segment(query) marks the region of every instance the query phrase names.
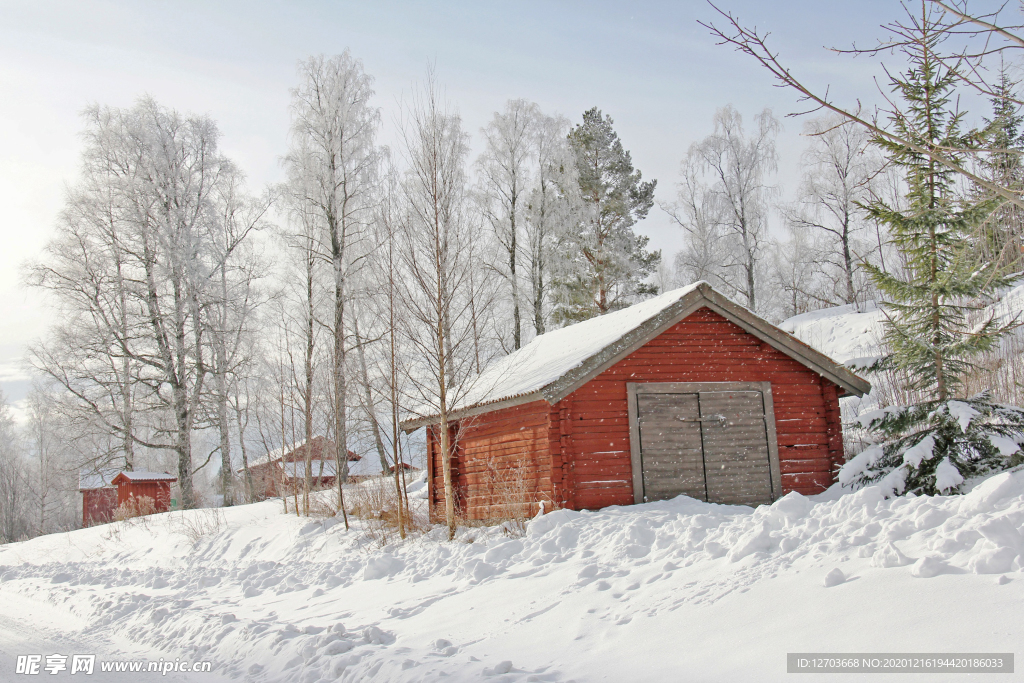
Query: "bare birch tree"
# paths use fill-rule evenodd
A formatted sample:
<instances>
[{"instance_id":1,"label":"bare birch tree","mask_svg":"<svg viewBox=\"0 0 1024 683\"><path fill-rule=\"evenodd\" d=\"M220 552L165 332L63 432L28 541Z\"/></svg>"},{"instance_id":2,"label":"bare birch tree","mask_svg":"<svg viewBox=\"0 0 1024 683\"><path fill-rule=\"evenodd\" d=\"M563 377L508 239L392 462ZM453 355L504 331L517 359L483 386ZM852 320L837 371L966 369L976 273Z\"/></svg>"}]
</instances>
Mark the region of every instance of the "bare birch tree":
<instances>
[{"instance_id":1,"label":"bare birch tree","mask_svg":"<svg viewBox=\"0 0 1024 683\"><path fill-rule=\"evenodd\" d=\"M793 116L819 112L835 114L860 127L887 144L905 146L914 153L926 156L1008 203L1024 210L1024 200L1015 182L1008 185L977 171L963 159L981 161L987 155L1006 151L987 144L977 144L950 149L931 148L911 139L886 122L906 119L912 113L888 92L880 92L885 105L869 109L861 105L865 95L852 96L844 105L836 94L840 89L829 86L813 87L787 62L779 50L769 45L768 33L745 25L738 16L711 3L720 18L716 21L700 21L721 45L728 45L761 65L778 86L793 91L804 110L789 114ZM957 47L932 52L934 57L944 68L957 73L958 85L976 94L1018 106L1024 104L1018 96L1002 92L990 59L1006 57L1024 49L1024 25L1004 20L1001 15L1007 4L999 4L994 11L978 12L968 6L967 0L923 0L904 5L905 19L881 25L885 35L873 48L831 49L836 53L877 56L894 55L916 43L924 15L939 43L950 38ZM897 70L882 62L882 70L887 73Z\"/></svg>"},{"instance_id":2,"label":"bare birch tree","mask_svg":"<svg viewBox=\"0 0 1024 683\"><path fill-rule=\"evenodd\" d=\"M767 180L777 167L775 139L780 128L779 123L767 108L755 118L755 130L749 137L744 130L741 115L729 104L715 113L713 134L691 146L683 165L683 171L688 174L681 186L680 204L707 212L704 216L713 217L726 243L726 253L717 280L733 293L744 297L747 307L757 311L760 284L759 272L769 238L768 230L769 202L774 190ZM694 254L700 254L709 244L701 224L694 223L690 233L699 237Z\"/></svg>"},{"instance_id":3,"label":"bare birch tree","mask_svg":"<svg viewBox=\"0 0 1024 683\"><path fill-rule=\"evenodd\" d=\"M409 215L404 237L402 290L406 313L407 334L414 365L410 370L421 413L438 415L437 434L443 470L446 521L450 540L455 534L455 493L452 480L451 461L454 445L450 432L449 412L465 392L473 367L470 349L473 338L466 287L471 270L478 266L466 257L472 236L465 216L467 136L463 131L460 116L442 99L431 74L425 90L414 102L404 134L404 145L409 167L404 186Z\"/></svg>"},{"instance_id":4,"label":"bare birch tree","mask_svg":"<svg viewBox=\"0 0 1024 683\"><path fill-rule=\"evenodd\" d=\"M823 286L817 297L823 305L850 304L862 300L867 281L866 277L861 277L860 266L872 250L869 241L862 239L871 226L862 207L871 201L874 184L885 163L870 142L869 132L835 116L812 120L804 128L811 141L803 156L803 175L798 206L786 212L786 218L795 230L806 230L818 233L821 246L819 257Z\"/></svg>"},{"instance_id":5,"label":"bare birch tree","mask_svg":"<svg viewBox=\"0 0 1024 683\"><path fill-rule=\"evenodd\" d=\"M364 73L362 64L347 52L330 58L314 57L300 63L300 85L292 91L292 150L286 160L291 183L316 213L324 234L322 242L331 264L333 279L333 310L331 329L334 344L333 371L334 423L339 504L344 511L342 487L347 477L348 465L346 397L346 303L350 295L348 282L351 246L364 232L368 221L377 155L375 138L380 112L368 103L373 94L371 77Z\"/></svg>"}]
</instances>

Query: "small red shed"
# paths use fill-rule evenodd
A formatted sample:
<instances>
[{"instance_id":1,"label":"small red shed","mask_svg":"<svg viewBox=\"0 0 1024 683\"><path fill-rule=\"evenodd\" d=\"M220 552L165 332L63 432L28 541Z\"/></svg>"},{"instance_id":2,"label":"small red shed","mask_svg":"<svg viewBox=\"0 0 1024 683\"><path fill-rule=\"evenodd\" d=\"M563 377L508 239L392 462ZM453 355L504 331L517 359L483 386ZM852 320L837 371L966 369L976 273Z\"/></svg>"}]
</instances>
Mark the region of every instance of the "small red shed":
<instances>
[{"instance_id":1,"label":"small red shed","mask_svg":"<svg viewBox=\"0 0 1024 683\"><path fill-rule=\"evenodd\" d=\"M156 512L165 512L170 509L171 499L170 486L177 481L176 477L167 473L157 472L123 471L115 476L112 483L117 486L117 503L118 507L145 497L150 498L153 502Z\"/></svg>"},{"instance_id":2,"label":"small red shed","mask_svg":"<svg viewBox=\"0 0 1024 683\"><path fill-rule=\"evenodd\" d=\"M305 466L306 446L304 440L286 450L280 449L268 453L252 461L248 467L253 480L254 494L262 499L284 495L290 495L301 488L305 480ZM336 478L335 442L323 436L315 436L310 441L310 455L314 491L333 488ZM364 459L349 449L348 456L350 481L358 479L358 463Z\"/></svg>"},{"instance_id":3,"label":"small red shed","mask_svg":"<svg viewBox=\"0 0 1024 683\"><path fill-rule=\"evenodd\" d=\"M101 469L92 471L84 471L79 473L79 490L82 494L83 527L107 523L113 520L117 504L117 488L111 483L120 470L112 469Z\"/></svg>"},{"instance_id":4,"label":"small red shed","mask_svg":"<svg viewBox=\"0 0 1024 683\"><path fill-rule=\"evenodd\" d=\"M460 514L472 519L503 518L511 491L526 491L531 501L573 509L590 509L670 498L682 494L710 502L756 505L770 502L791 491L814 495L831 485L844 456L838 397L845 394L862 395L871 389L867 381L701 282L655 297L631 307L547 333L485 369L450 413L453 485ZM406 432L427 425L428 493L432 511L443 507L444 493L436 414L402 422Z\"/></svg>"}]
</instances>

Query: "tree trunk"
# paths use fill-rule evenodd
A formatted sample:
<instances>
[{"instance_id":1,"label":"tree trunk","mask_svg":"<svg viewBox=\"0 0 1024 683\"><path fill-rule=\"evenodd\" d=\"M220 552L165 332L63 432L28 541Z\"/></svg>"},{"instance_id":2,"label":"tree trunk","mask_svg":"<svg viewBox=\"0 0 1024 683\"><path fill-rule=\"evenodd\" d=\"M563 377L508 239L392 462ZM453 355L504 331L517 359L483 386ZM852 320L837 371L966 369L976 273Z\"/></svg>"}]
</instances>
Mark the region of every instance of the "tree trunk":
<instances>
[{"instance_id":1,"label":"tree trunk","mask_svg":"<svg viewBox=\"0 0 1024 683\"><path fill-rule=\"evenodd\" d=\"M217 416L221 456L221 485L223 497L223 506L227 507L235 505L233 487L233 477L228 416L228 403L227 390L224 370L226 363L223 350L218 343L218 370L215 375L217 399Z\"/></svg>"},{"instance_id":2,"label":"tree trunk","mask_svg":"<svg viewBox=\"0 0 1024 683\"><path fill-rule=\"evenodd\" d=\"M379 425L377 421L369 379L363 339L360 334L357 314L353 313L353 325L357 354L360 365L362 384L364 409L370 424L372 434L381 465L383 474L388 471L389 467L386 455L386 450L382 441Z\"/></svg>"},{"instance_id":3,"label":"tree trunk","mask_svg":"<svg viewBox=\"0 0 1024 683\"><path fill-rule=\"evenodd\" d=\"M346 355L344 341L344 266L336 226L332 232L333 261L335 282L334 303L334 385L335 400L334 415L336 442L336 474L339 506L342 512L346 531L349 527L344 501L343 485L347 482L348 470L346 408L346 388L345 365Z\"/></svg>"},{"instance_id":4,"label":"tree trunk","mask_svg":"<svg viewBox=\"0 0 1024 683\"><path fill-rule=\"evenodd\" d=\"M311 444L313 436L313 390L314 316L313 277L313 254L311 248L307 253L307 273L306 292L307 302L305 335L306 339L304 358L304 384L303 397L305 448L303 453L304 459L304 481L303 504L304 513L309 516L309 497L312 484L312 468L311 461L312 453Z\"/></svg>"},{"instance_id":5,"label":"tree trunk","mask_svg":"<svg viewBox=\"0 0 1024 683\"><path fill-rule=\"evenodd\" d=\"M849 229L850 218L848 214L843 217L844 219L842 234L842 242L845 272L846 287L847 291L846 303L851 304L856 303L856 294L853 279L854 264L850 244L850 227Z\"/></svg>"},{"instance_id":6,"label":"tree trunk","mask_svg":"<svg viewBox=\"0 0 1024 683\"><path fill-rule=\"evenodd\" d=\"M235 407L236 419L243 470L246 495L246 501L250 503L254 501L255 496L253 483L247 455L247 449L245 439L245 423L242 418L242 410L237 401L237 393Z\"/></svg>"},{"instance_id":7,"label":"tree trunk","mask_svg":"<svg viewBox=\"0 0 1024 683\"><path fill-rule=\"evenodd\" d=\"M518 285L517 267L518 239L515 213L516 211L516 195L513 189L510 217L510 223L511 233L510 237L509 258L510 276L512 292L513 310L513 341L515 350L521 349L521 318Z\"/></svg>"}]
</instances>

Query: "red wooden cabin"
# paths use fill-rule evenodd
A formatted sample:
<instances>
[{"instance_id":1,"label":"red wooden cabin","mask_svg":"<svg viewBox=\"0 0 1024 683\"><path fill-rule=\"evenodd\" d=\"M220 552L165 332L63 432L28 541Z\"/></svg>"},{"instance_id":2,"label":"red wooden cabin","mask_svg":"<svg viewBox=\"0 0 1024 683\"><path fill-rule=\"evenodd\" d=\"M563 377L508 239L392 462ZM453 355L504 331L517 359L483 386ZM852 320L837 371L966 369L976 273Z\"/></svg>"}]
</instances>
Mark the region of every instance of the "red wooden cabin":
<instances>
[{"instance_id":1,"label":"red wooden cabin","mask_svg":"<svg viewBox=\"0 0 1024 683\"><path fill-rule=\"evenodd\" d=\"M697 283L625 309L542 335L485 369L451 413L452 469L457 507L472 520L505 517L510 490L527 490L534 512L539 501L571 509L590 509L670 498L682 494L711 502L754 505L768 503L791 491L814 495L831 485L844 456L838 397L845 394L862 395L871 389L869 383L820 353L723 296L706 283ZM444 493L436 415L404 421L406 431L428 425L428 495L432 510L443 509Z\"/></svg>"},{"instance_id":2,"label":"red wooden cabin","mask_svg":"<svg viewBox=\"0 0 1024 683\"><path fill-rule=\"evenodd\" d=\"M107 523L113 520L117 504L117 489L112 483L113 478L118 474L118 470L104 469L96 471L80 472L79 479L79 490L84 498L82 507L83 515L82 526L87 527Z\"/></svg>"},{"instance_id":3,"label":"red wooden cabin","mask_svg":"<svg viewBox=\"0 0 1024 683\"><path fill-rule=\"evenodd\" d=\"M152 499L156 512L165 512L170 509L171 499L171 484L177 481L176 477L167 473L155 472L123 471L116 475L111 483L117 486L117 503L118 507L145 497Z\"/></svg>"},{"instance_id":4,"label":"red wooden cabin","mask_svg":"<svg viewBox=\"0 0 1024 683\"><path fill-rule=\"evenodd\" d=\"M306 448L304 440L283 453L281 449L266 454L250 463L249 470L253 480L253 487L257 497L264 499L284 495L290 495L304 485ZM321 490L331 488L335 485L336 477L335 442L322 436L315 436L310 441L310 455L313 479L313 490ZM358 467L363 458L349 449L348 453L349 471L349 480L357 480L363 468Z\"/></svg>"}]
</instances>

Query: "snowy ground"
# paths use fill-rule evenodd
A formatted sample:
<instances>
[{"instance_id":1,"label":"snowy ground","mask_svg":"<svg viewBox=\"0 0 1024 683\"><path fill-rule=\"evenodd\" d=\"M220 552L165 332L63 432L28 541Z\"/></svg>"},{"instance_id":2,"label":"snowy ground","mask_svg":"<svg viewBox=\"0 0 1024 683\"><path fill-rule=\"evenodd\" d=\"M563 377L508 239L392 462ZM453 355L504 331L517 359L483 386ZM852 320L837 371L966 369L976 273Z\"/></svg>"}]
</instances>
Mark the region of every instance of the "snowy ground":
<instances>
[{"instance_id":1,"label":"snowy ground","mask_svg":"<svg viewBox=\"0 0 1024 683\"><path fill-rule=\"evenodd\" d=\"M786 652L1013 652L1024 637L1024 535L1024 471L994 476L965 496L883 499L874 487L849 495L809 499L793 494L758 510L701 503L685 499L591 512L557 511L532 521L524 538L508 539L492 530L471 530L453 544L428 537L376 551L336 521L311 521L282 513L279 500L227 509L219 531L205 511L178 512L0 546L0 681L32 680L13 672L17 654L94 653L103 659L210 660L213 673L167 675L168 680L223 681L479 681L769 681L786 679ZM85 680L143 681L160 679L160 673L97 674ZM193 543L186 528L204 525L209 533ZM904 674L900 680L943 681L943 676ZM837 568L845 580L826 588L825 576ZM985 681L1022 680L1024 675L989 674ZM78 679L63 672L44 679Z\"/></svg>"}]
</instances>

